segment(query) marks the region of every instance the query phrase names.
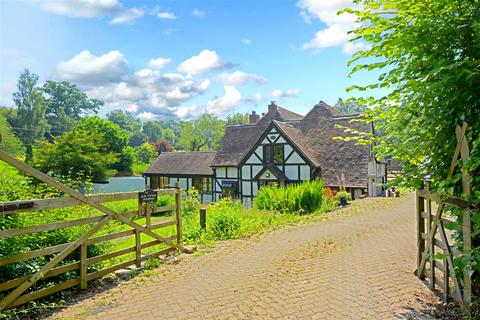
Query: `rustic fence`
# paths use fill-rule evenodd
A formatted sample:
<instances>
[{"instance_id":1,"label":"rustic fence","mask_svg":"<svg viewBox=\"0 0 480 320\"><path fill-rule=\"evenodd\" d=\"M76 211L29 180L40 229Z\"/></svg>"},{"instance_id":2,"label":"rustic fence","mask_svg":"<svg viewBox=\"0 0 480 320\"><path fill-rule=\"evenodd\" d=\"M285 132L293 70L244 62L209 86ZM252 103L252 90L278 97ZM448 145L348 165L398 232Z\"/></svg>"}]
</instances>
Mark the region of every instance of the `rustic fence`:
<instances>
[{"instance_id":1,"label":"rustic fence","mask_svg":"<svg viewBox=\"0 0 480 320\"><path fill-rule=\"evenodd\" d=\"M468 253L472 250L471 221L471 208L469 202L459 198L433 193L429 190L428 183L424 188L417 191L416 198L417 210L417 238L418 250L416 275L427 282L430 289L434 291L437 287L442 290L445 301L451 296L468 314L471 301L472 280L469 271L465 270L463 275L459 276L455 272L453 260L462 253ZM457 125L456 132L457 144L447 178L451 178L455 171L458 160L465 161L469 159L470 152L466 137L467 124L465 122L461 127ZM453 207L460 209L462 214L460 227L455 231L462 233L463 247L459 250L453 246L451 235L445 226L459 226L454 215L447 216L449 211ZM464 195L468 196L471 192L468 172L462 171L462 190ZM436 204L436 209L432 210L432 204Z\"/></svg>"},{"instance_id":2,"label":"rustic fence","mask_svg":"<svg viewBox=\"0 0 480 320\"><path fill-rule=\"evenodd\" d=\"M0 159L38 179L55 187L70 196L58 198L6 202L0 203L0 217L24 214L39 214L44 210L82 206L93 207L99 215L73 220L57 221L57 222L13 229L0 230L0 238L20 237L35 233L49 232L64 228L85 226L86 231L74 241L19 253L12 256L0 256L0 267L34 259L44 259L42 266L29 274L0 283L0 309L14 307L44 297L71 287L78 286L83 289L87 287L88 282L132 265L140 266L142 261L182 249L182 231L181 196L179 188L153 190L146 195L136 192L120 193L86 196L64 185L50 177L9 156L0 150ZM88 256L88 246L114 241L134 239L132 246L94 256ZM132 212L118 213L102 203L128 200L138 198L138 206ZM175 205L157 206L157 195L172 195L175 199ZM175 215L152 222L152 214L174 210ZM106 233L106 229L114 220L125 228L113 233ZM154 231L168 227L172 227L165 232L173 232L170 236L161 235ZM131 218L137 216L145 216L145 224L138 224ZM102 268L102 262L110 260L122 262ZM79 251L79 258L72 261L72 254ZM63 280L59 275L70 275ZM141 235L146 235L143 241ZM92 269L92 265L98 266ZM36 286L40 282L42 286Z\"/></svg>"}]
</instances>

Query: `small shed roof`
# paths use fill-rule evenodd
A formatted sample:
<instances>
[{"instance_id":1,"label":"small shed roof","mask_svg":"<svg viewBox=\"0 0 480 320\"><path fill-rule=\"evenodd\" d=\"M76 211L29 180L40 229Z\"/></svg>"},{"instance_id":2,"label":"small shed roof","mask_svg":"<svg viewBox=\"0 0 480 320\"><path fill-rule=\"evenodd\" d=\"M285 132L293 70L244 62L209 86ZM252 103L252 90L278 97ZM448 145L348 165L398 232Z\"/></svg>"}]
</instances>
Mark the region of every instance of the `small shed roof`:
<instances>
[{"instance_id":1,"label":"small shed roof","mask_svg":"<svg viewBox=\"0 0 480 320\"><path fill-rule=\"evenodd\" d=\"M160 154L158 157L144 173L146 175L158 174L159 175L192 175L213 176L213 171L210 166L215 156L215 152L166 152Z\"/></svg>"}]
</instances>

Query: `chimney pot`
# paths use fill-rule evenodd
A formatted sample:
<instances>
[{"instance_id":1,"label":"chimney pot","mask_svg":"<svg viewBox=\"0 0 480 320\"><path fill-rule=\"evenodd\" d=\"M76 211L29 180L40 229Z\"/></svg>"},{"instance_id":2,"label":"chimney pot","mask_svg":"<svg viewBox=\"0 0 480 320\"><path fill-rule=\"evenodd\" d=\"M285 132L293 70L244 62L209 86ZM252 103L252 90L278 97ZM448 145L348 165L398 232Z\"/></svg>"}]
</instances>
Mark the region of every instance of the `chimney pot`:
<instances>
[{"instance_id":1,"label":"chimney pot","mask_svg":"<svg viewBox=\"0 0 480 320\"><path fill-rule=\"evenodd\" d=\"M249 116L249 122L250 124L254 124L258 122L260 118L260 117L257 113L256 115L256 111L252 111L252 112Z\"/></svg>"},{"instance_id":2,"label":"chimney pot","mask_svg":"<svg viewBox=\"0 0 480 320\"><path fill-rule=\"evenodd\" d=\"M277 106L275 101L271 101L269 105L268 106L268 113L275 113L277 110Z\"/></svg>"}]
</instances>

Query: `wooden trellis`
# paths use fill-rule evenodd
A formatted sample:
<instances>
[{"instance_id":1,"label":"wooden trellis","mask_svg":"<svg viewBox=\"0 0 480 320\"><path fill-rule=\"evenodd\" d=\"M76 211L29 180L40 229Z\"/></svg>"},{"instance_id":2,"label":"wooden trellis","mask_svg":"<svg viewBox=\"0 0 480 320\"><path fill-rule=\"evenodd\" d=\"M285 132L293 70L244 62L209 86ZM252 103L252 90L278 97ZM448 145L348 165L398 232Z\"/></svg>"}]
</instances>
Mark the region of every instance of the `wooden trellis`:
<instances>
[{"instance_id":1,"label":"wooden trellis","mask_svg":"<svg viewBox=\"0 0 480 320\"><path fill-rule=\"evenodd\" d=\"M56 255L37 271L29 275L10 280L0 284L0 292L7 292L0 301L0 310L18 305L78 285L82 288L87 287L87 281L106 275L116 270L132 265L140 266L141 261L166 253L182 249L182 231L181 198L179 188L166 189L153 191L157 195L167 194L175 196L175 205L159 207L153 204L154 212L175 211L175 218L151 224L150 217L151 211L147 211L147 225L141 225L129 220L133 216L138 215L138 210L126 213L118 213L101 203L106 202L130 199L138 199L138 192L86 196L39 171L12 157L0 150L0 159L39 180L48 184L69 195L70 197L21 201L14 201L0 204L0 216L8 214L16 214L27 211L35 211L84 205L99 210L103 215L86 218L58 222L36 226L14 229L0 230L0 238L14 237L37 232L44 232L73 226L92 225L86 232L77 239L71 242L18 254L14 256L0 259L0 266L43 256ZM135 246L93 257L87 257L87 246L92 244L135 235ZM49 287L38 290L29 289L37 282L72 270L80 270L78 278L67 280ZM130 253L134 253L136 258L104 269L89 273L87 267L92 264ZM131 227L127 230L101 236L94 235L111 220L117 220ZM176 234L169 237L163 237L153 231L163 227L176 226ZM72 263L61 264L73 251L80 247L80 260ZM161 244L165 246L162 250L147 254L142 254L142 249ZM141 233L153 237L153 241L141 243Z\"/></svg>"},{"instance_id":2,"label":"wooden trellis","mask_svg":"<svg viewBox=\"0 0 480 320\"><path fill-rule=\"evenodd\" d=\"M426 188L417 191L417 241L418 245L417 268L416 274L419 278L428 280L430 289L435 290L438 285L442 290L445 301L451 296L463 309L468 312L471 301L472 280L469 271L465 270L463 277L456 276L453 263L454 257L460 254L453 246L444 225L453 221L443 216L447 206L453 206L463 210L463 224L461 230L456 230L463 233L463 246L462 251L468 253L472 250L471 227L471 212L469 202L455 197L446 197L440 194L435 194L430 191L427 184ZM465 161L469 159L470 152L466 136L467 122L461 126L457 126L456 131L457 144L447 178L453 177L458 159ZM471 194L471 189L468 172L464 170L462 174L462 191L467 196ZM438 204L436 211L432 214L432 201ZM436 259L435 254L440 254L441 259ZM437 276L440 271L442 276Z\"/></svg>"}]
</instances>

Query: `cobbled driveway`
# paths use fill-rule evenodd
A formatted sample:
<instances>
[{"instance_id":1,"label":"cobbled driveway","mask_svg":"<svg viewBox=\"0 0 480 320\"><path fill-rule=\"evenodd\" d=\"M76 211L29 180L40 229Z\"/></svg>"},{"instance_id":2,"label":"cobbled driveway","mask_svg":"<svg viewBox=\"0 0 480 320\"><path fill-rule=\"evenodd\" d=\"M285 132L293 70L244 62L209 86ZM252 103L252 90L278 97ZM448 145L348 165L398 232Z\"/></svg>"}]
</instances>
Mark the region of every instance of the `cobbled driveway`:
<instances>
[{"instance_id":1,"label":"cobbled driveway","mask_svg":"<svg viewBox=\"0 0 480 320\"><path fill-rule=\"evenodd\" d=\"M414 275L416 251L414 200L412 196L398 199L362 200L348 208L328 214L329 219L285 227L248 239L217 242L214 247L193 255L183 255L178 263L162 265L147 277L138 277L122 283L117 287L84 300L53 315L55 319L82 319L86 318L105 319L431 319L425 312L425 302L434 301L435 297Z\"/></svg>"}]
</instances>

